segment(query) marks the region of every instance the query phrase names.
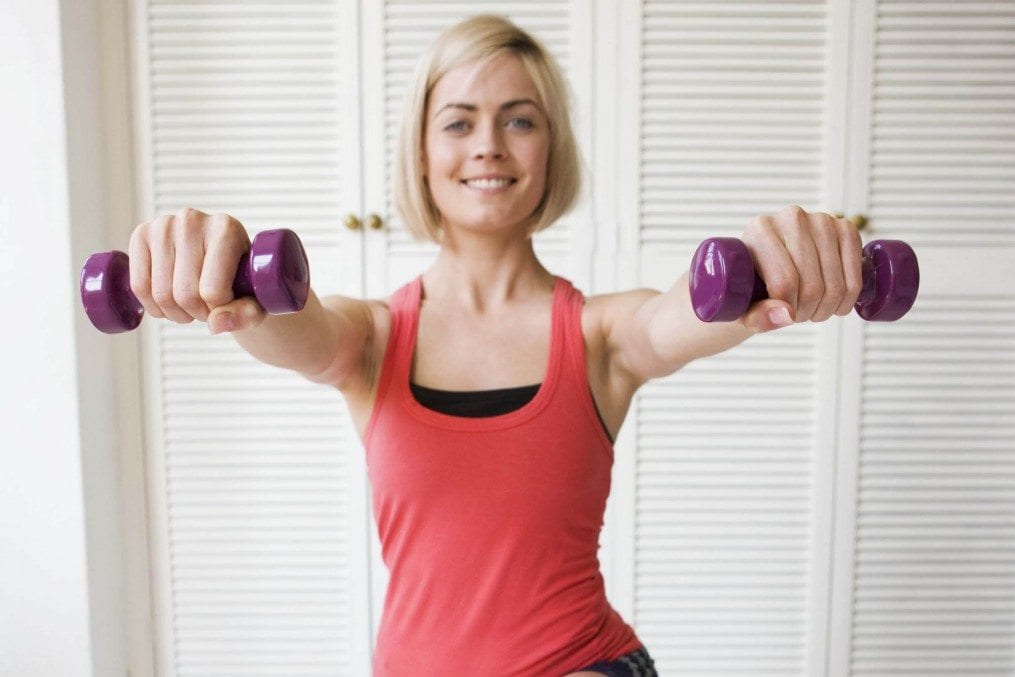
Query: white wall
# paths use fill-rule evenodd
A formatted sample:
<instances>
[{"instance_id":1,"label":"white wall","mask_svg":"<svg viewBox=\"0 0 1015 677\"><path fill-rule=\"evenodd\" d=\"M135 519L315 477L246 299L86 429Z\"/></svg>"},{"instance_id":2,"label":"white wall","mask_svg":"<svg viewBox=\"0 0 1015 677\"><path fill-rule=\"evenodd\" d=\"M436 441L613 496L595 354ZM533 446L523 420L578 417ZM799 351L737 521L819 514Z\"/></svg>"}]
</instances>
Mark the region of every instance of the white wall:
<instances>
[{"instance_id":1,"label":"white wall","mask_svg":"<svg viewBox=\"0 0 1015 677\"><path fill-rule=\"evenodd\" d=\"M124 567L119 504L119 473L111 341L93 331L79 308L76 274L89 251L104 248L107 213L103 191L101 97L99 93L99 43L95 0L4 0L0 5L0 217L0 298L4 299L0 353L0 675L39 676L127 675L123 612Z\"/></svg>"}]
</instances>

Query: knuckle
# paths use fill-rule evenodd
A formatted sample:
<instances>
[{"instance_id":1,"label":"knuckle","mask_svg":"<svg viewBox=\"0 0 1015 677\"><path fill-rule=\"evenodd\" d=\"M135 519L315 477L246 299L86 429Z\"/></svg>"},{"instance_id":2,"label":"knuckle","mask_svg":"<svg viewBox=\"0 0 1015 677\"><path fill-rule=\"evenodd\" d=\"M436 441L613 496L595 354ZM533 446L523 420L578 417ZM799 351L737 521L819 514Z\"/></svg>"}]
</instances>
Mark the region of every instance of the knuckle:
<instances>
[{"instance_id":1,"label":"knuckle","mask_svg":"<svg viewBox=\"0 0 1015 677\"><path fill-rule=\"evenodd\" d=\"M209 217L209 229L213 232L219 233L227 231L230 226L230 218L228 214L218 212Z\"/></svg>"},{"instance_id":2,"label":"knuckle","mask_svg":"<svg viewBox=\"0 0 1015 677\"><path fill-rule=\"evenodd\" d=\"M795 276L785 272L778 272L771 275L770 278L765 280L766 287L770 296L782 299L786 299L792 296L797 290L797 286L798 282Z\"/></svg>"},{"instance_id":3,"label":"knuckle","mask_svg":"<svg viewBox=\"0 0 1015 677\"><path fill-rule=\"evenodd\" d=\"M231 291L223 288L202 284L199 288L200 297L208 306L212 308L223 305L230 302L233 297Z\"/></svg>"},{"instance_id":4,"label":"knuckle","mask_svg":"<svg viewBox=\"0 0 1015 677\"><path fill-rule=\"evenodd\" d=\"M791 204L784 207L779 213L789 217L794 220L800 220L808 214L803 208L795 204Z\"/></svg>"},{"instance_id":5,"label":"knuckle","mask_svg":"<svg viewBox=\"0 0 1015 677\"><path fill-rule=\"evenodd\" d=\"M843 219L839 221L840 230L845 237L847 242L858 251L862 248L862 240L858 229L849 220Z\"/></svg>"},{"instance_id":6,"label":"knuckle","mask_svg":"<svg viewBox=\"0 0 1015 677\"><path fill-rule=\"evenodd\" d=\"M806 222L786 215L781 215L774 223L776 227L773 229L787 242L798 242L803 238L806 233Z\"/></svg>"},{"instance_id":7,"label":"knuckle","mask_svg":"<svg viewBox=\"0 0 1015 677\"><path fill-rule=\"evenodd\" d=\"M171 308L177 306L172 289L161 287L152 288L152 298L160 307L167 308Z\"/></svg>"},{"instance_id":8,"label":"knuckle","mask_svg":"<svg viewBox=\"0 0 1015 677\"><path fill-rule=\"evenodd\" d=\"M847 299L854 300L858 297L862 289L862 282L859 278L859 271L857 271L857 279L846 284L846 288L844 294Z\"/></svg>"},{"instance_id":9,"label":"knuckle","mask_svg":"<svg viewBox=\"0 0 1015 677\"><path fill-rule=\"evenodd\" d=\"M133 246L140 241L144 239L149 230L150 226L150 222L145 222L135 226L131 233L129 241L131 246Z\"/></svg>"},{"instance_id":10,"label":"knuckle","mask_svg":"<svg viewBox=\"0 0 1015 677\"><path fill-rule=\"evenodd\" d=\"M163 242L169 239L174 225L174 217L170 215L162 215L152 220L147 226L145 230L146 240L150 242Z\"/></svg>"},{"instance_id":11,"label":"knuckle","mask_svg":"<svg viewBox=\"0 0 1015 677\"><path fill-rule=\"evenodd\" d=\"M182 220L187 220L198 216L199 212L195 209L191 207L181 207L176 213L176 217Z\"/></svg>"},{"instance_id":12,"label":"knuckle","mask_svg":"<svg viewBox=\"0 0 1015 677\"><path fill-rule=\"evenodd\" d=\"M847 289L846 285L844 281L835 280L835 281L825 284L825 291L826 295L833 298L833 299L840 300L846 295Z\"/></svg>"},{"instance_id":13,"label":"knuckle","mask_svg":"<svg viewBox=\"0 0 1015 677\"><path fill-rule=\"evenodd\" d=\"M219 213L211 217L211 223L210 234L220 242L240 246L248 243L248 237L244 228L239 221L227 214L223 213Z\"/></svg>"},{"instance_id":14,"label":"knuckle","mask_svg":"<svg viewBox=\"0 0 1015 677\"><path fill-rule=\"evenodd\" d=\"M826 239L833 240L837 234L837 228L836 219L828 213L814 213L812 217L814 225L817 231Z\"/></svg>"},{"instance_id":15,"label":"knuckle","mask_svg":"<svg viewBox=\"0 0 1015 677\"><path fill-rule=\"evenodd\" d=\"M816 306L824 296L825 292L825 287L823 283L818 280L813 282L806 282L801 285L800 290L800 294L801 304L805 306Z\"/></svg>"},{"instance_id":16,"label":"knuckle","mask_svg":"<svg viewBox=\"0 0 1015 677\"><path fill-rule=\"evenodd\" d=\"M187 213L177 217L177 226L175 230L175 235L178 241L203 240L206 227L206 215L201 212L188 208Z\"/></svg>"},{"instance_id":17,"label":"knuckle","mask_svg":"<svg viewBox=\"0 0 1015 677\"><path fill-rule=\"evenodd\" d=\"M138 299L142 301L153 298L150 278L142 275L132 275L130 281L131 290Z\"/></svg>"},{"instance_id":18,"label":"knuckle","mask_svg":"<svg viewBox=\"0 0 1015 677\"><path fill-rule=\"evenodd\" d=\"M179 305L184 306L199 305L202 300L196 283L189 281L174 281L173 296Z\"/></svg>"},{"instance_id":19,"label":"knuckle","mask_svg":"<svg viewBox=\"0 0 1015 677\"><path fill-rule=\"evenodd\" d=\"M173 215L159 215L146 224L142 224L139 228L143 228L145 233L151 234L163 231L169 227L173 220Z\"/></svg>"}]
</instances>

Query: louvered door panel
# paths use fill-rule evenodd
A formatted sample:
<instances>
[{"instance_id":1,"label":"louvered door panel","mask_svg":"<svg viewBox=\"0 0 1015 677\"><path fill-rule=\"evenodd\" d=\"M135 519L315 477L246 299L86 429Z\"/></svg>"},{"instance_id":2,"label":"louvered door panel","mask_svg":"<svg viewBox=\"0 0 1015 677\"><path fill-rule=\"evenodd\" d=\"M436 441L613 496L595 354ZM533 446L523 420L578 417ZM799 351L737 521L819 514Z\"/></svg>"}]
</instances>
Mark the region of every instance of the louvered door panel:
<instances>
[{"instance_id":1,"label":"louvered door panel","mask_svg":"<svg viewBox=\"0 0 1015 677\"><path fill-rule=\"evenodd\" d=\"M810 549L815 372L815 343L812 332L800 331L777 342L757 340L702 363L689 365L676 377L648 385L640 397L638 431L635 623L643 640L650 648L662 673L771 674L800 674L805 660Z\"/></svg>"},{"instance_id":2,"label":"louvered door panel","mask_svg":"<svg viewBox=\"0 0 1015 677\"><path fill-rule=\"evenodd\" d=\"M869 202L877 237L900 237L914 242L921 257L921 295L911 314L895 325L865 327L850 669L853 675L945 674L950 675L1015 675L1015 323L1015 231L1011 216L1015 200L1015 5L1002 2L881 2L877 5Z\"/></svg>"},{"instance_id":3,"label":"louvered door panel","mask_svg":"<svg viewBox=\"0 0 1015 677\"><path fill-rule=\"evenodd\" d=\"M642 92L641 242L679 254L684 264L700 240L720 233L739 234L749 217L795 203L810 209L823 208L825 146L823 113L826 61L826 7L819 1L776 4L728 1L707 3L648 0L644 5Z\"/></svg>"},{"instance_id":4,"label":"louvered door panel","mask_svg":"<svg viewBox=\"0 0 1015 677\"><path fill-rule=\"evenodd\" d=\"M875 89L876 104L873 114L870 202L869 215L878 228L919 245L1012 245L1012 215L1015 205L1015 48L1015 6L1010 2L879 2L877 15Z\"/></svg>"},{"instance_id":5,"label":"louvered door panel","mask_svg":"<svg viewBox=\"0 0 1015 677\"><path fill-rule=\"evenodd\" d=\"M156 605L159 611L160 674L186 676L227 675L328 675L357 673L369 648L356 628L355 590L366 583L355 579L351 559L365 544L352 542L352 525L363 509L349 504L354 477L350 461L359 448L340 397L332 390L255 361L226 336L210 337L203 322L184 326L150 319L147 331L153 501L152 535L156 543ZM339 152L354 152L355 133L342 123L339 92L354 82L354 74L340 57L341 5L331 0L295 3L187 2L152 0L137 5L143 24L145 97L152 214L173 213L185 206L234 215L253 233L269 228L288 227L298 231L310 256L312 283L317 293L357 293L359 250L353 252L351 265L341 266L340 205L358 198L358 183L345 175Z\"/></svg>"},{"instance_id":6,"label":"louvered door panel","mask_svg":"<svg viewBox=\"0 0 1015 677\"><path fill-rule=\"evenodd\" d=\"M574 78L573 61L575 22L586 23L575 15L589 11L586 5L569 0L538 2L526 0L453 0L442 2L407 0L389 0L365 11L382 13L375 18L382 34L383 61L376 64L378 71L368 74L364 81L381 83L384 90L367 91L367 101L376 100L377 107L384 110L383 129L376 130L384 139L367 158L372 163L369 177L383 176L383 184L367 189L369 209L383 211L388 225L384 232L369 237L367 242L368 294L384 296L425 269L438 251L435 245L415 241L397 215L391 201L391 161L395 154L401 121L403 98L416 62L431 40L452 24L473 14L492 13L505 16L540 39L558 60L573 84L581 84L583 80ZM574 252L591 250L591 228L574 225L583 212L579 210L535 237L537 252L549 269L573 279L580 286L585 280L575 278ZM582 246L576 248L576 238L581 238Z\"/></svg>"},{"instance_id":7,"label":"louvered door panel","mask_svg":"<svg viewBox=\"0 0 1015 677\"><path fill-rule=\"evenodd\" d=\"M808 656L812 515L817 416L822 355L814 325L802 325L755 338L727 353L687 366L672 377L648 384L638 395L634 621L662 674L805 675ZM828 16L824 2L644 2L641 55L639 284L668 290L687 267L695 247L707 236L739 235L751 217L794 203L809 209L825 209L826 164L825 109Z\"/></svg>"},{"instance_id":8,"label":"louvered door panel","mask_svg":"<svg viewBox=\"0 0 1015 677\"><path fill-rule=\"evenodd\" d=\"M1015 616L1015 340L1015 293L969 293L927 294L902 325L868 328L864 373L864 397L855 572L852 667L853 675L913 674L1008 675L1015 673L1012 620Z\"/></svg>"}]
</instances>

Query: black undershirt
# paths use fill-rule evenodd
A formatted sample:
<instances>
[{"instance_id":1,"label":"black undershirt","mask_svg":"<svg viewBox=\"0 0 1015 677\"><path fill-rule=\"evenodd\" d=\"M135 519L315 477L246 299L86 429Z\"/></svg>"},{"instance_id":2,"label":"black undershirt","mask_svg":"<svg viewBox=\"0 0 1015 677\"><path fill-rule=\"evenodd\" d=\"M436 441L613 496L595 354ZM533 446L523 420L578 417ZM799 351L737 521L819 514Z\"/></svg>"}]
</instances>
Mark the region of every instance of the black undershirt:
<instances>
[{"instance_id":1,"label":"black undershirt","mask_svg":"<svg viewBox=\"0 0 1015 677\"><path fill-rule=\"evenodd\" d=\"M426 408L450 415L477 418L505 414L525 406L537 394L540 384L508 388L476 391L450 391L430 388L410 382L410 389L415 399ZM612 444L613 440L596 406L600 422L607 437Z\"/></svg>"}]
</instances>

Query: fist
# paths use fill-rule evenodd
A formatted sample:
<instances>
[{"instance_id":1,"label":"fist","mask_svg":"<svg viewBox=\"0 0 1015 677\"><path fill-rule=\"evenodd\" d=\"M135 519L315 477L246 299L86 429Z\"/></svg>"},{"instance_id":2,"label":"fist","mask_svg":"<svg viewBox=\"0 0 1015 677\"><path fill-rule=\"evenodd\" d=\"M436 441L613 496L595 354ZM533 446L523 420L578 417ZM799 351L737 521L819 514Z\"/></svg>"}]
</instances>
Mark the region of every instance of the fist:
<instances>
[{"instance_id":1,"label":"fist","mask_svg":"<svg viewBox=\"0 0 1015 677\"><path fill-rule=\"evenodd\" d=\"M769 298L753 305L739 321L755 332L767 331L796 322L825 321L833 315L846 315L850 313L862 288L861 265L862 243L857 229L849 220L818 212L810 213L797 206L787 206L776 214L757 216L747 226L742 239L752 254L757 272L766 285Z\"/></svg>"},{"instance_id":2,"label":"fist","mask_svg":"<svg viewBox=\"0 0 1015 677\"><path fill-rule=\"evenodd\" d=\"M241 256L249 249L250 240L242 224L227 214L210 215L195 209L185 208L170 216L162 216L136 227L131 236L128 251L131 289L149 315L187 324L197 319L208 323L211 333L252 328L263 322L265 313L253 298L234 299L232 285Z\"/></svg>"}]
</instances>

